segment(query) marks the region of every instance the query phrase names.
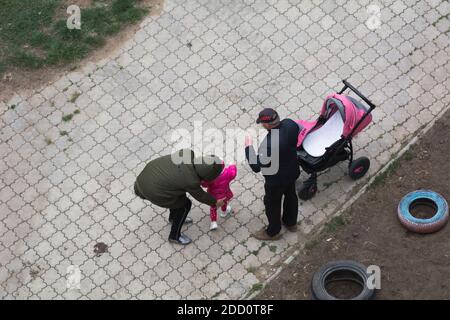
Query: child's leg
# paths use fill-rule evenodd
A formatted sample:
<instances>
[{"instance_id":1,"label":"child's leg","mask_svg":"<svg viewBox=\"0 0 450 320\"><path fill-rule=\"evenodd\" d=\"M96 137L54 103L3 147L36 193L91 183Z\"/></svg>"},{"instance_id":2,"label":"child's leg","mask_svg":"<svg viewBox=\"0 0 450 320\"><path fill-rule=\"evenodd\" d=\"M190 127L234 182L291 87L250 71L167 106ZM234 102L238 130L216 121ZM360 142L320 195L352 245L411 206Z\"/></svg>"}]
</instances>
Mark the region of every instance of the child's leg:
<instances>
[{"instance_id":1,"label":"child's leg","mask_svg":"<svg viewBox=\"0 0 450 320\"><path fill-rule=\"evenodd\" d=\"M229 199L226 199L224 203L221 208L222 211L225 212L227 208Z\"/></svg>"},{"instance_id":2,"label":"child's leg","mask_svg":"<svg viewBox=\"0 0 450 320\"><path fill-rule=\"evenodd\" d=\"M231 197L226 199L224 204L221 208L222 212L220 215L224 218L230 215L233 211L230 205L229 204L230 199L231 201Z\"/></svg>"},{"instance_id":3,"label":"child's leg","mask_svg":"<svg viewBox=\"0 0 450 320\"><path fill-rule=\"evenodd\" d=\"M216 208L215 206L210 208L210 215L211 221L210 230L216 230L218 228L217 221L217 206Z\"/></svg>"},{"instance_id":4,"label":"child's leg","mask_svg":"<svg viewBox=\"0 0 450 320\"><path fill-rule=\"evenodd\" d=\"M234 194L230 193L226 195L226 198L224 204L221 208L224 213L227 209L227 207L231 207L229 205L229 203L232 199Z\"/></svg>"},{"instance_id":5,"label":"child's leg","mask_svg":"<svg viewBox=\"0 0 450 320\"><path fill-rule=\"evenodd\" d=\"M216 222L217 220L217 207L213 206L211 207L210 208L210 216L211 222Z\"/></svg>"}]
</instances>

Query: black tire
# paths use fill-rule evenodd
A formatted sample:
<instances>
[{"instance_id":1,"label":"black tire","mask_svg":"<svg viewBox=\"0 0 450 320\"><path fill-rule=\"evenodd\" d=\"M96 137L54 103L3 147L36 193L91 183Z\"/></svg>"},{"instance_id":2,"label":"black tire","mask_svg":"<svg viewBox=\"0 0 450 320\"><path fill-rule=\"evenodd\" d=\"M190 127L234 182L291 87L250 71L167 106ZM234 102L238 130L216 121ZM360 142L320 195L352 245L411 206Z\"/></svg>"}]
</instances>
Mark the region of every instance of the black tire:
<instances>
[{"instance_id":1,"label":"black tire","mask_svg":"<svg viewBox=\"0 0 450 320\"><path fill-rule=\"evenodd\" d=\"M366 157L361 157L352 161L350 165L349 166L349 173L348 173L351 179L356 180L360 179L361 178L366 174L370 167L370 160Z\"/></svg>"},{"instance_id":2,"label":"black tire","mask_svg":"<svg viewBox=\"0 0 450 320\"><path fill-rule=\"evenodd\" d=\"M330 282L328 278L333 274L335 276L342 274L341 278L337 277L336 281L343 280L356 282L362 287L362 291L355 297L349 300L367 300L372 299L375 293L375 289L369 289L367 285L368 276L366 267L358 262L346 260L334 261L323 266L314 274L311 285L313 297L318 300L340 300L327 291L326 286Z\"/></svg>"},{"instance_id":3,"label":"black tire","mask_svg":"<svg viewBox=\"0 0 450 320\"><path fill-rule=\"evenodd\" d=\"M302 184L302 186L298 193L298 197L302 200L308 200L314 197L314 196L317 192L317 184Z\"/></svg>"}]
</instances>

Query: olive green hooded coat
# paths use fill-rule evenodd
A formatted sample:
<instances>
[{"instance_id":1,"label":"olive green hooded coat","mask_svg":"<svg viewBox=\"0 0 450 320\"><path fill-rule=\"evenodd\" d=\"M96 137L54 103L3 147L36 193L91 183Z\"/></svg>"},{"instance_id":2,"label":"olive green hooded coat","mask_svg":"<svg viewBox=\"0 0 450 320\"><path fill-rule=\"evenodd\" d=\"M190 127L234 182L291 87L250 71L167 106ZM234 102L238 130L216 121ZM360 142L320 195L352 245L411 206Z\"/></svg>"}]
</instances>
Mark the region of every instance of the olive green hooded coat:
<instances>
[{"instance_id":1,"label":"olive green hooded coat","mask_svg":"<svg viewBox=\"0 0 450 320\"><path fill-rule=\"evenodd\" d=\"M194 152L188 149L182 149L171 155L162 156L149 162L137 178L136 184L138 189L146 199L161 207L170 208L181 208L185 204L186 192L193 196L197 200L210 206L216 205L216 199L202 189L200 185L202 180L211 181L219 176L223 168L222 161L215 156L209 156L195 157ZM178 164L172 159L182 159L186 160L182 163Z\"/></svg>"}]
</instances>

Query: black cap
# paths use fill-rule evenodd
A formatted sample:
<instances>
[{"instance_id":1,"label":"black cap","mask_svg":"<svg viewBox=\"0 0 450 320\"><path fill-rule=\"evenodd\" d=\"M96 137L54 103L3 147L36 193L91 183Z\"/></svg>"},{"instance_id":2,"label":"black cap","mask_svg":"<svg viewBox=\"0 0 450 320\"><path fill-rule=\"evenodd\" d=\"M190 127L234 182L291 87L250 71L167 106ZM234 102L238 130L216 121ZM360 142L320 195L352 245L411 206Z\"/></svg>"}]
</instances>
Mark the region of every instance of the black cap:
<instances>
[{"instance_id":1,"label":"black cap","mask_svg":"<svg viewBox=\"0 0 450 320\"><path fill-rule=\"evenodd\" d=\"M266 108L260 112L258 117L256 121L256 123L270 123L278 119L279 118L278 114L274 109L270 108Z\"/></svg>"}]
</instances>

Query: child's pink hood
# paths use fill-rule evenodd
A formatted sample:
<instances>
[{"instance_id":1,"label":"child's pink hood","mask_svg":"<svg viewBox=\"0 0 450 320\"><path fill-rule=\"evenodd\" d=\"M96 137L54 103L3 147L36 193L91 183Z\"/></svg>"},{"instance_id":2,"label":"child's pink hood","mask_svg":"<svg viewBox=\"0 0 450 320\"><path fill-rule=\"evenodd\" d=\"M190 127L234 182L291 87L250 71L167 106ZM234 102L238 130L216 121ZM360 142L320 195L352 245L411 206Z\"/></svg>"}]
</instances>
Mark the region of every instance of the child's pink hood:
<instances>
[{"instance_id":1,"label":"child's pink hood","mask_svg":"<svg viewBox=\"0 0 450 320\"><path fill-rule=\"evenodd\" d=\"M231 181L236 177L237 173L237 169L236 165L232 164L224 168L221 174L217 178L210 182L206 181L202 181L202 187L205 187L210 194L214 196L224 196L227 194L232 193L229 186Z\"/></svg>"}]
</instances>

